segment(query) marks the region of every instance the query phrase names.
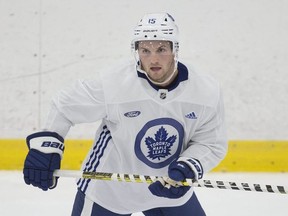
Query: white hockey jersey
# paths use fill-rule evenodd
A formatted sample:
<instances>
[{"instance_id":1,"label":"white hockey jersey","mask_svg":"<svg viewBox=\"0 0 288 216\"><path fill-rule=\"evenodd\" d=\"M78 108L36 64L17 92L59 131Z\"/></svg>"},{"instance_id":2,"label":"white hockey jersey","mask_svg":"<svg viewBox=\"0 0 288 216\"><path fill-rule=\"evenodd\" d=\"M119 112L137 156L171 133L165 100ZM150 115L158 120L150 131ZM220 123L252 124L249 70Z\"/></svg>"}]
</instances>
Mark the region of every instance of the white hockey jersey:
<instances>
[{"instance_id":1,"label":"white hockey jersey","mask_svg":"<svg viewBox=\"0 0 288 216\"><path fill-rule=\"evenodd\" d=\"M103 120L96 133L94 143L82 166L82 170L89 171L140 174L144 175L167 176L167 167L172 161L180 156L195 158L200 161L205 173L213 168L222 160L226 153L227 147L225 132L223 103L219 84L209 76L198 74L183 64L179 63L179 77L187 76L187 79L178 80L171 89L158 89L136 71L136 64L131 62L108 72L103 72L93 80L79 81L74 88L60 92L55 98L46 126L47 130L54 131L65 137L70 128L73 124L93 122ZM193 192L193 187L182 197L178 199L163 198L152 195L147 184L78 179L77 185L79 189L85 193L87 197L107 209L120 214L126 214L145 210L157 207L176 206L184 204L191 196Z\"/></svg>"}]
</instances>

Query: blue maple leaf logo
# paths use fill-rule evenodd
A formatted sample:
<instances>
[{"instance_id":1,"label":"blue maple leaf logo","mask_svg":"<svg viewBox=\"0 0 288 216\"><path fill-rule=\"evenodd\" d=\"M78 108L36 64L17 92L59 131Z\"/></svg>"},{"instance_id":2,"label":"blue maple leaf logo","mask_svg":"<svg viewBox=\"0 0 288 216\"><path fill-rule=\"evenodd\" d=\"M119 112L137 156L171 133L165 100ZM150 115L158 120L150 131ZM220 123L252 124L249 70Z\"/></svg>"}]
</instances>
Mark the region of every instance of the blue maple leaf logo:
<instances>
[{"instance_id":1,"label":"blue maple leaf logo","mask_svg":"<svg viewBox=\"0 0 288 216\"><path fill-rule=\"evenodd\" d=\"M166 156L171 155L170 150L171 152L171 148L175 142L177 137L176 135L171 135L173 136L168 137L168 134L165 128L162 126L156 133L154 138L150 137L149 136L145 138L145 143L149 149L147 157L148 157L154 160L154 159L158 158L159 161L161 158L165 158Z\"/></svg>"}]
</instances>

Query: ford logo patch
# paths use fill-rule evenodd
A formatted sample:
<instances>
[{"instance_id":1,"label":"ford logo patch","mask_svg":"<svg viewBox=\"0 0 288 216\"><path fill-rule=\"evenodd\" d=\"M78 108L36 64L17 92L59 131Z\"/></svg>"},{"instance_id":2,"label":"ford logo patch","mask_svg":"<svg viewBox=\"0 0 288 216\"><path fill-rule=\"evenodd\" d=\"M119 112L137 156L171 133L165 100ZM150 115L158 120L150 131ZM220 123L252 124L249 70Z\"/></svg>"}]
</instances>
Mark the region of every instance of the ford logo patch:
<instances>
[{"instance_id":1,"label":"ford logo patch","mask_svg":"<svg viewBox=\"0 0 288 216\"><path fill-rule=\"evenodd\" d=\"M141 112L139 111L131 111L124 114L124 115L129 118L131 118L139 116Z\"/></svg>"}]
</instances>

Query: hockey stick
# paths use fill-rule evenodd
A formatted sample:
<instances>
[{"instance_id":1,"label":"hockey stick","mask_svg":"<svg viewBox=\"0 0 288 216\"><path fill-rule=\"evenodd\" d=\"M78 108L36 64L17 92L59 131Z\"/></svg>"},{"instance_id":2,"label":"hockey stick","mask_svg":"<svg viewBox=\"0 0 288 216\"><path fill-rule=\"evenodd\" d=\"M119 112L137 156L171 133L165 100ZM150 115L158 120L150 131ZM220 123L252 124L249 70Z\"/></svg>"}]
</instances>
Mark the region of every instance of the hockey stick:
<instances>
[{"instance_id":1,"label":"hockey stick","mask_svg":"<svg viewBox=\"0 0 288 216\"><path fill-rule=\"evenodd\" d=\"M177 182L178 185L186 186L203 187L208 188L223 189L238 190L245 191L266 192L273 193L288 194L288 186L265 185L263 184L242 183L234 182L221 181L209 180L200 180L197 182L193 182L192 179L187 179L181 182ZM55 170L53 175L59 177L68 177L90 179L126 182L145 183L150 184L156 181L160 177L154 176L141 175L131 174L110 173L98 172L93 172L66 170Z\"/></svg>"}]
</instances>

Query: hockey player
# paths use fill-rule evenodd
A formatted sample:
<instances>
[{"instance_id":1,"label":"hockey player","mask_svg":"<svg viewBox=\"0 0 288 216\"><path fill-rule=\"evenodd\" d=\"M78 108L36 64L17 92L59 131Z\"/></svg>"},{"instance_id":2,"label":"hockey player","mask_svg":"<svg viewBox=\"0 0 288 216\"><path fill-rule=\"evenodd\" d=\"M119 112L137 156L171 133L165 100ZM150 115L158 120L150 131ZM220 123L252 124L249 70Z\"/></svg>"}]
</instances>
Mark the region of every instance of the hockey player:
<instances>
[{"instance_id":1,"label":"hockey player","mask_svg":"<svg viewBox=\"0 0 288 216\"><path fill-rule=\"evenodd\" d=\"M172 17L168 13L146 14L136 26L132 43L132 48L136 61L127 63L110 71L101 72L94 80L81 80L73 88L61 91L54 99L44 131L38 132L28 136L27 141L29 151L24 164L24 178L26 183L47 190L56 187L58 178L53 177L53 171L60 168L60 164L64 148L64 138L73 124L93 122L101 120L101 124L96 133L94 143L83 164L82 170L95 172L128 173L170 177L160 179L151 185L121 182L81 179L77 181L78 191L76 195L72 212L72 216L105 216L130 215L134 212L141 212L145 215L182 216L204 216L205 212L201 206L192 187L174 185L172 180L179 181L189 177L196 181L213 168L224 158L227 148L225 133L223 103L219 84L211 77L194 72L189 66L178 61L178 29Z\"/></svg>"}]
</instances>

